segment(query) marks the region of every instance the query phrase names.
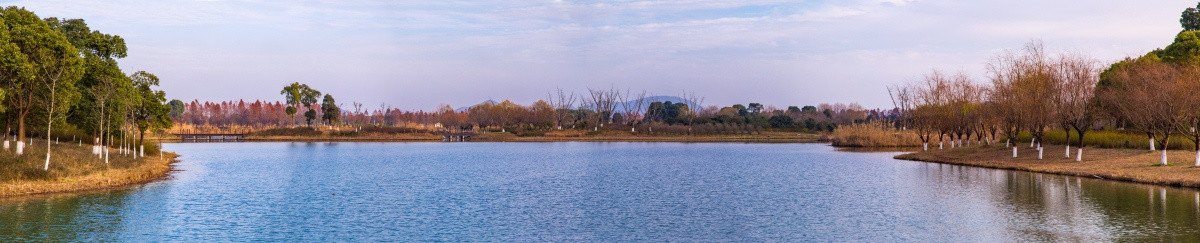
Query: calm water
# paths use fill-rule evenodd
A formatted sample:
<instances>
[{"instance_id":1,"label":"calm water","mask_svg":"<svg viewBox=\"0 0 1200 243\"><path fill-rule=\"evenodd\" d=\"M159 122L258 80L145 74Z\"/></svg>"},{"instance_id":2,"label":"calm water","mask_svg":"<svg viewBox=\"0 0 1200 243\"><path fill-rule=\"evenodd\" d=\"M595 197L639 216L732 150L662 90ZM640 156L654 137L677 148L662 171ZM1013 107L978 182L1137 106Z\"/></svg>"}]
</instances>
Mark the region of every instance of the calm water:
<instances>
[{"instance_id":1,"label":"calm water","mask_svg":"<svg viewBox=\"0 0 1200 243\"><path fill-rule=\"evenodd\" d=\"M0 201L0 242L19 240L103 241L278 241L297 239L309 241L350 240L463 241L775 241L779 240L854 241L1142 241L1147 240L1200 241L1200 195L1198 191L1057 176L893 160L894 152L841 152L820 144L556 143L213 143L209 144L167 144L167 148L184 155L171 179L133 189L95 194L26 198Z\"/></svg>"}]
</instances>

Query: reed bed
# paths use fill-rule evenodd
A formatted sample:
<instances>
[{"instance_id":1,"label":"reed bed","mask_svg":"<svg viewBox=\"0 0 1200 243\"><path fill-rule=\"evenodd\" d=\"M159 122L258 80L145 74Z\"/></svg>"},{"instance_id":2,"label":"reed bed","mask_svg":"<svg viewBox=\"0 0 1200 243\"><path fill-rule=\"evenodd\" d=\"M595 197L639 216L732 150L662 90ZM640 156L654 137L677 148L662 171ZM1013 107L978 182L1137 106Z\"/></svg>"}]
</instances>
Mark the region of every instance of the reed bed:
<instances>
[{"instance_id":1,"label":"reed bed","mask_svg":"<svg viewBox=\"0 0 1200 243\"><path fill-rule=\"evenodd\" d=\"M828 139L834 146L845 147L910 147L921 146L921 141L918 135L912 131L898 130L889 128L876 124L853 124L838 127L829 135Z\"/></svg>"}]
</instances>

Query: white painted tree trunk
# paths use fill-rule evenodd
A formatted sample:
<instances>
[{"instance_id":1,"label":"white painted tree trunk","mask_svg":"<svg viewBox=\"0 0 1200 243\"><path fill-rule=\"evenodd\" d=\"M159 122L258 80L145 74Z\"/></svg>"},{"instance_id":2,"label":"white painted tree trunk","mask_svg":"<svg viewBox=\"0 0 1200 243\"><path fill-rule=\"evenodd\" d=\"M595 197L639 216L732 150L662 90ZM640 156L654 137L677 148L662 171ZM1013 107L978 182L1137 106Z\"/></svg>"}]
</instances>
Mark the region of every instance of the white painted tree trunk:
<instances>
[{"instance_id":1,"label":"white painted tree trunk","mask_svg":"<svg viewBox=\"0 0 1200 243\"><path fill-rule=\"evenodd\" d=\"M1069 158L1068 159L1071 157L1070 154L1070 145L1068 145L1070 144L1066 145L1065 154L1065 158Z\"/></svg>"},{"instance_id":2,"label":"white painted tree trunk","mask_svg":"<svg viewBox=\"0 0 1200 243\"><path fill-rule=\"evenodd\" d=\"M1042 147L1038 147L1038 158L1039 160L1043 159L1043 157L1044 149Z\"/></svg>"},{"instance_id":3,"label":"white painted tree trunk","mask_svg":"<svg viewBox=\"0 0 1200 243\"><path fill-rule=\"evenodd\" d=\"M16 146L16 154L18 155L22 155L24 151L24 141L17 141Z\"/></svg>"},{"instance_id":4,"label":"white painted tree trunk","mask_svg":"<svg viewBox=\"0 0 1200 243\"><path fill-rule=\"evenodd\" d=\"M926 142L924 143L923 144L923 151L928 151L929 149L928 143Z\"/></svg>"},{"instance_id":5,"label":"white painted tree trunk","mask_svg":"<svg viewBox=\"0 0 1200 243\"><path fill-rule=\"evenodd\" d=\"M939 148L937 149L941 150L944 149L944 145L942 141L939 141Z\"/></svg>"},{"instance_id":6,"label":"white painted tree trunk","mask_svg":"<svg viewBox=\"0 0 1200 243\"><path fill-rule=\"evenodd\" d=\"M1162 150L1161 151L1161 156L1160 161L1161 165L1168 165L1167 156L1167 151L1168 150L1164 149Z\"/></svg>"},{"instance_id":7,"label":"white painted tree trunk","mask_svg":"<svg viewBox=\"0 0 1200 243\"><path fill-rule=\"evenodd\" d=\"M3 143L3 149L6 150L10 148L10 142L9 140L5 140Z\"/></svg>"},{"instance_id":8,"label":"white painted tree trunk","mask_svg":"<svg viewBox=\"0 0 1200 243\"><path fill-rule=\"evenodd\" d=\"M109 151L106 146L102 146L102 153L104 158L105 164L109 164Z\"/></svg>"},{"instance_id":9,"label":"white painted tree trunk","mask_svg":"<svg viewBox=\"0 0 1200 243\"><path fill-rule=\"evenodd\" d=\"M139 149L139 153L141 157L145 157L144 150L144 145L140 145Z\"/></svg>"},{"instance_id":10,"label":"white painted tree trunk","mask_svg":"<svg viewBox=\"0 0 1200 243\"><path fill-rule=\"evenodd\" d=\"M1013 158L1017 158L1018 156L1018 148L1014 146L1012 148L1012 154Z\"/></svg>"},{"instance_id":11,"label":"white painted tree trunk","mask_svg":"<svg viewBox=\"0 0 1200 243\"><path fill-rule=\"evenodd\" d=\"M955 140L952 140L950 144L949 142L950 146L951 149L955 148L956 144Z\"/></svg>"},{"instance_id":12,"label":"white painted tree trunk","mask_svg":"<svg viewBox=\"0 0 1200 243\"><path fill-rule=\"evenodd\" d=\"M1200 166L1200 150L1197 150L1196 153L1196 160L1194 166Z\"/></svg>"},{"instance_id":13,"label":"white painted tree trunk","mask_svg":"<svg viewBox=\"0 0 1200 243\"><path fill-rule=\"evenodd\" d=\"M631 133L636 133L636 128L631 128Z\"/></svg>"},{"instance_id":14,"label":"white painted tree trunk","mask_svg":"<svg viewBox=\"0 0 1200 243\"><path fill-rule=\"evenodd\" d=\"M1150 138L1149 140L1150 146L1150 151L1155 151L1155 140L1154 138Z\"/></svg>"},{"instance_id":15,"label":"white painted tree trunk","mask_svg":"<svg viewBox=\"0 0 1200 243\"><path fill-rule=\"evenodd\" d=\"M1035 140L1031 138L1030 147L1030 148L1034 148L1035 142L1034 144Z\"/></svg>"},{"instance_id":16,"label":"white painted tree trunk","mask_svg":"<svg viewBox=\"0 0 1200 243\"><path fill-rule=\"evenodd\" d=\"M1005 148L1011 147L1011 143L1010 145L1011 139L1006 139L1005 147L1007 147Z\"/></svg>"},{"instance_id":17,"label":"white painted tree trunk","mask_svg":"<svg viewBox=\"0 0 1200 243\"><path fill-rule=\"evenodd\" d=\"M1077 153L1076 160L1077 162L1081 162L1082 160L1082 154L1083 150L1082 148L1078 148Z\"/></svg>"}]
</instances>

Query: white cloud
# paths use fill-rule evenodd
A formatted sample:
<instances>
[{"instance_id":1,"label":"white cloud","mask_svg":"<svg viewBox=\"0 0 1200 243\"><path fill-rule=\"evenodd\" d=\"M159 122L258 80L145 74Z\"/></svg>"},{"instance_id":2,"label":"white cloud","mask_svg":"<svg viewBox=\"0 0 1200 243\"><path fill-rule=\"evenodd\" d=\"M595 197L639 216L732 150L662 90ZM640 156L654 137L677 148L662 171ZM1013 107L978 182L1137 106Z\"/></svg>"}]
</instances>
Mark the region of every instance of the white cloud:
<instances>
[{"instance_id":1,"label":"white cloud","mask_svg":"<svg viewBox=\"0 0 1200 243\"><path fill-rule=\"evenodd\" d=\"M780 106L838 101L858 101L868 106L888 106L883 85L910 79L934 68L950 71L962 70L981 77L983 63L1000 49L1014 48L1031 39L1043 39L1049 48L1089 53L1105 61L1140 54L1168 43L1178 30L1177 13L1191 4L1172 1L1092 1L1088 2L904 0L801 1L768 0L526 1L235 1L93 1L43 0L13 2L43 15L86 19L95 29L127 37L131 56L122 62L125 69L146 69L164 77L164 87L172 97L186 99L277 98L276 86L295 81L307 82L351 100L367 103L388 102L398 107L430 109L440 103L464 105L488 98L533 102L554 86L572 89L615 85L672 95L686 89L708 97L710 104L761 102ZM236 86L247 88L219 92L208 87Z\"/></svg>"}]
</instances>

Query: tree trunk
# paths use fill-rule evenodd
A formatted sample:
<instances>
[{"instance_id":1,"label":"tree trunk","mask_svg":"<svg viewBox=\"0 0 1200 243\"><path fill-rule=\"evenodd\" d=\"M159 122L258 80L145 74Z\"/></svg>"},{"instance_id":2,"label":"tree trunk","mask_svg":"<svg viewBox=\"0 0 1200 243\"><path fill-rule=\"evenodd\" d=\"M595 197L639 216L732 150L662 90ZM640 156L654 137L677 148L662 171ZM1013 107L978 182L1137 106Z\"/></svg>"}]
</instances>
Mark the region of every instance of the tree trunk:
<instances>
[{"instance_id":1,"label":"tree trunk","mask_svg":"<svg viewBox=\"0 0 1200 243\"><path fill-rule=\"evenodd\" d=\"M18 129L16 149L16 155L23 155L24 143L26 136L26 131L25 120L27 112L23 111L18 113Z\"/></svg>"},{"instance_id":2,"label":"tree trunk","mask_svg":"<svg viewBox=\"0 0 1200 243\"><path fill-rule=\"evenodd\" d=\"M1167 151L1168 150L1165 149L1161 150L1161 154L1160 161L1161 165L1165 166L1168 165L1167 156Z\"/></svg>"},{"instance_id":3,"label":"tree trunk","mask_svg":"<svg viewBox=\"0 0 1200 243\"><path fill-rule=\"evenodd\" d=\"M51 153L51 134L53 121L53 117L55 105L55 100L56 86L57 78L51 83L50 98L50 102L47 117L47 127L46 134L44 134L46 141L46 156L44 166L44 171L48 171L50 163Z\"/></svg>"}]
</instances>

